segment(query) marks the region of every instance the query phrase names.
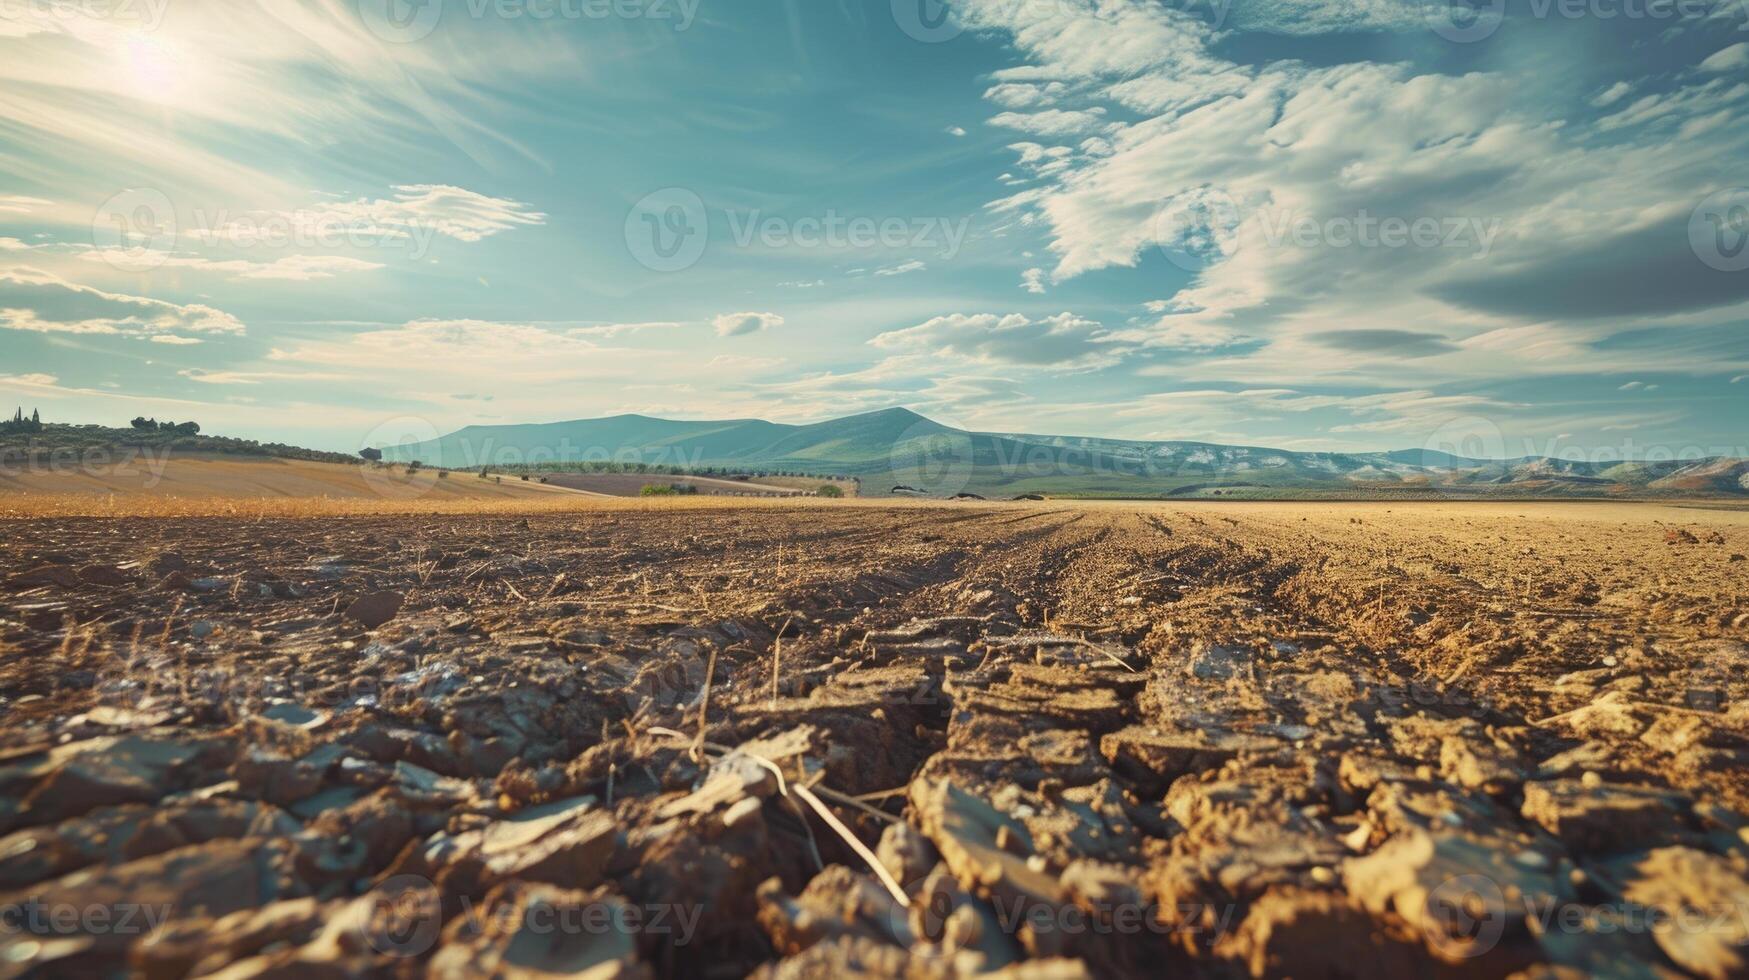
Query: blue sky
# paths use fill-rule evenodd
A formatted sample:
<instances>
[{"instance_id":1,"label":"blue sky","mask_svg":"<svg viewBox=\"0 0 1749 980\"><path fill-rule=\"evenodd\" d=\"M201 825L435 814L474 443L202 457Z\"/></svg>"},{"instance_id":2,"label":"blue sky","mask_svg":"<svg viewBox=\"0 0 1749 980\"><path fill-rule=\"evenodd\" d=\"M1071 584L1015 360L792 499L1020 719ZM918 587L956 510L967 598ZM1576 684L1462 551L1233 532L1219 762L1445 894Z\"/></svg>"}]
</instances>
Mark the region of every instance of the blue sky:
<instances>
[{"instance_id":1,"label":"blue sky","mask_svg":"<svg viewBox=\"0 0 1749 980\"><path fill-rule=\"evenodd\" d=\"M1500 454L1749 453L1749 0L1527 0L1502 7L1428 0L952 0L284 0L0 0L0 397L78 423L192 417L214 432L342 449L480 423L542 421L632 412L683 418L757 417L796 422L900 405L970 428L1342 449L1458 447Z\"/></svg>"}]
</instances>

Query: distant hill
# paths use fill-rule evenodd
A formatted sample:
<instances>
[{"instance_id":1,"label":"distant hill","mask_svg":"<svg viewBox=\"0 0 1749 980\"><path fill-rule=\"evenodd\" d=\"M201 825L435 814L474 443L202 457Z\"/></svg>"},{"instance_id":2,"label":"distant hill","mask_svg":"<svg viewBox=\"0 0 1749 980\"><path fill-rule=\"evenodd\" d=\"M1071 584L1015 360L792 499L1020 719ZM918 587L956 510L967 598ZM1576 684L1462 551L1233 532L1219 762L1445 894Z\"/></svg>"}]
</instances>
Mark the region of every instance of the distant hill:
<instances>
[{"instance_id":1,"label":"distant hill","mask_svg":"<svg viewBox=\"0 0 1749 980\"><path fill-rule=\"evenodd\" d=\"M1720 458L1668 463L1583 463L1538 457L1488 461L1423 449L1360 453L1314 453L1180 441L1145 441L959 430L899 407L806 425L789 425L754 419L681 421L635 415L539 424L467 427L428 443L382 447L386 459L460 468L596 463L636 464L680 472L794 473L854 476L862 481L864 495L878 496L899 485L942 496L965 491L993 497L1026 493L1089 497L1548 496L1552 497L1749 496L1749 461Z\"/></svg>"},{"instance_id":2,"label":"distant hill","mask_svg":"<svg viewBox=\"0 0 1749 980\"><path fill-rule=\"evenodd\" d=\"M309 449L292 445L182 432L166 429L142 429L47 423L35 432L0 432L0 462L42 458L55 454L80 454L125 449L207 454L342 463L358 463L358 456Z\"/></svg>"}]
</instances>

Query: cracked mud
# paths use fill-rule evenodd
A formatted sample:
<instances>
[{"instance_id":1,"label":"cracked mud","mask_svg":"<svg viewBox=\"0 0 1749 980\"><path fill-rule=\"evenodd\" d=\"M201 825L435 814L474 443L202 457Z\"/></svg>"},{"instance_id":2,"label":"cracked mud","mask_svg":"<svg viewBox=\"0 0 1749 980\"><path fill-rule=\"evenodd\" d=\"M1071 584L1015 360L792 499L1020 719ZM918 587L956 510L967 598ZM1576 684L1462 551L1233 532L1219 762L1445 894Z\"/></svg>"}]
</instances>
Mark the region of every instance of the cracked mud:
<instances>
[{"instance_id":1,"label":"cracked mud","mask_svg":"<svg viewBox=\"0 0 1749 980\"><path fill-rule=\"evenodd\" d=\"M0 571L0 976L1019 976L1749 976L1749 512L1626 505L1056 505L1001 506L733 508L515 516L11 521Z\"/></svg>"}]
</instances>

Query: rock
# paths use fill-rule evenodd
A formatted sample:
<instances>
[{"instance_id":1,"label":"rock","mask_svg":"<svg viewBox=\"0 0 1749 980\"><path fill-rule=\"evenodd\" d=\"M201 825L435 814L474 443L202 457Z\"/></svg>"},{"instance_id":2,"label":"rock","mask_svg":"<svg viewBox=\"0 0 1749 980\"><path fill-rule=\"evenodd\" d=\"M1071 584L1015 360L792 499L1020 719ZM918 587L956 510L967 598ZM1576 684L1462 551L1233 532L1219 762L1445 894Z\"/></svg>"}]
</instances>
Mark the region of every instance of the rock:
<instances>
[{"instance_id":1,"label":"rock","mask_svg":"<svg viewBox=\"0 0 1749 980\"><path fill-rule=\"evenodd\" d=\"M424 975L433 980L470 980L481 977L525 978L575 976L598 980L643 980L654 974L639 961L636 942L642 920L640 911L604 889L591 892L513 881L493 890L473 913L455 921L443 932L443 942ZM579 922L583 927L555 928L552 923ZM693 937L669 936L670 943L681 943Z\"/></svg>"},{"instance_id":2,"label":"rock","mask_svg":"<svg viewBox=\"0 0 1749 980\"><path fill-rule=\"evenodd\" d=\"M27 893L0 894L0 907L17 908L30 901L43 908L74 908L87 917L101 913L109 927L85 932L92 943L74 959L55 963L51 973L95 976L121 972L127 947L165 924L193 916L223 916L279 899L306 897L311 888L296 871L297 848L288 840L251 840L212 841L121 864L84 869L32 887ZM12 952L25 958L22 964L16 957L9 966L30 965L43 951L14 944Z\"/></svg>"},{"instance_id":3,"label":"rock","mask_svg":"<svg viewBox=\"0 0 1749 980\"><path fill-rule=\"evenodd\" d=\"M1612 861L1593 870L1595 882L1630 908L1656 911L1662 924L1651 930L1659 947L1679 966L1709 980L1743 976L1749 969L1749 922L1743 914L1749 907L1749 885L1742 868L1722 857L1686 847L1666 847Z\"/></svg>"},{"instance_id":4,"label":"rock","mask_svg":"<svg viewBox=\"0 0 1749 980\"><path fill-rule=\"evenodd\" d=\"M1402 941L1358 906L1332 893L1289 889L1274 889L1252 904L1245 917L1231 935L1222 937L1215 948L1218 956L1236 961L1254 977L1406 977L1424 974L1418 948Z\"/></svg>"},{"instance_id":5,"label":"rock","mask_svg":"<svg viewBox=\"0 0 1749 980\"><path fill-rule=\"evenodd\" d=\"M136 735L102 737L63 745L26 757L0 769L0 830L24 824L48 823L90 812L98 807L128 803L153 803L175 788L186 774L196 770L208 771L226 755L224 744L216 741L181 742Z\"/></svg>"},{"instance_id":6,"label":"rock","mask_svg":"<svg viewBox=\"0 0 1749 980\"><path fill-rule=\"evenodd\" d=\"M89 564L78 568L77 575L79 580L88 585L103 587L123 587L134 583L134 578L116 566L104 564Z\"/></svg>"},{"instance_id":7,"label":"rock","mask_svg":"<svg viewBox=\"0 0 1749 980\"><path fill-rule=\"evenodd\" d=\"M882 864L895 880L907 888L927 875L935 866L939 856L934 847L924 836L908 823L890 824L883 832L875 852Z\"/></svg>"},{"instance_id":8,"label":"rock","mask_svg":"<svg viewBox=\"0 0 1749 980\"><path fill-rule=\"evenodd\" d=\"M512 880L589 888L600 881L615 847L618 825L611 814L595 808L593 797L580 797L534 807L480 829L453 835L441 835L426 845L425 860L439 871L439 881L472 891Z\"/></svg>"},{"instance_id":9,"label":"rock","mask_svg":"<svg viewBox=\"0 0 1749 980\"><path fill-rule=\"evenodd\" d=\"M362 624L366 629L375 630L393 620L400 611L405 600L401 593L393 591L380 591L362 596L354 600L345 611L345 616Z\"/></svg>"},{"instance_id":10,"label":"rock","mask_svg":"<svg viewBox=\"0 0 1749 980\"><path fill-rule=\"evenodd\" d=\"M82 585L82 580L72 567L65 565L46 565L12 575L7 581L8 586L15 589L24 589L48 586L71 589Z\"/></svg>"},{"instance_id":11,"label":"rock","mask_svg":"<svg viewBox=\"0 0 1749 980\"><path fill-rule=\"evenodd\" d=\"M1231 644L1214 644L1198 641L1193 647L1186 665L1186 672L1201 680L1227 680L1247 668L1255 653L1250 648Z\"/></svg>"},{"instance_id":12,"label":"rock","mask_svg":"<svg viewBox=\"0 0 1749 980\"><path fill-rule=\"evenodd\" d=\"M301 945L311 940L333 916L339 903L325 905L312 897L283 900L221 916L189 916L170 923L130 950L129 965L134 973L151 978L213 975L230 965L254 956L270 945Z\"/></svg>"},{"instance_id":13,"label":"rock","mask_svg":"<svg viewBox=\"0 0 1749 980\"><path fill-rule=\"evenodd\" d=\"M1645 787L1611 786L1588 787L1580 780L1569 779L1526 783L1522 815L1561 839L1574 854L1605 853L1646 847L1649 843L1663 841L1679 830L1679 813L1689 807L1682 795Z\"/></svg>"},{"instance_id":14,"label":"rock","mask_svg":"<svg viewBox=\"0 0 1749 980\"><path fill-rule=\"evenodd\" d=\"M1058 879L1029 865L1024 856L1034 852L1032 840L1024 825L946 781L918 780L910 786L911 799L923 831L933 842L962 888L971 894L1014 912L1018 938L1032 956L1056 955L1064 943L1064 936L1054 928L1063 896Z\"/></svg>"},{"instance_id":15,"label":"rock","mask_svg":"<svg viewBox=\"0 0 1749 980\"><path fill-rule=\"evenodd\" d=\"M1531 909L1561 906L1572 899L1571 887L1564 872L1531 868L1494 842L1461 831L1409 829L1392 837L1370 855L1346 861L1342 878L1349 893L1375 917L1393 912L1418 933L1430 952L1451 964L1468 963L1489 973L1502 973L1525 957L1529 938L1526 916Z\"/></svg>"},{"instance_id":16,"label":"rock","mask_svg":"<svg viewBox=\"0 0 1749 980\"><path fill-rule=\"evenodd\" d=\"M17 832L0 839L0 892L33 885L99 863L120 864L187 846L218 839L291 835L303 828L277 809L251 802L217 799L202 801L180 801L152 806L134 805L100 808L84 816Z\"/></svg>"},{"instance_id":17,"label":"rock","mask_svg":"<svg viewBox=\"0 0 1749 980\"><path fill-rule=\"evenodd\" d=\"M815 876L801 894L792 900L783 895L780 881L774 878L763 883L756 892L759 909L757 918L781 956L795 955L823 941L855 936L908 950L914 940L907 913L877 881L834 864Z\"/></svg>"},{"instance_id":18,"label":"rock","mask_svg":"<svg viewBox=\"0 0 1749 980\"><path fill-rule=\"evenodd\" d=\"M1100 751L1119 774L1139 782L1141 791L1156 796L1163 794L1170 783L1186 773L1212 770L1243 753L1266 752L1280 747L1281 743L1268 737L1217 729L1185 731L1155 726L1133 725L1100 737Z\"/></svg>"},{"instance_id":19,"label":"rock","mask_svg":"<svg viewBox=\"0 0 1749 980\"><path fill-rule=\"evenodd\" d=\"M327 770L333 759L295 759L263 746L252 746L239 756L232 771L232 777L237 780L240 793L280 806L286 806L313 795L322 789Z\"/></svg>"}]
</instances>

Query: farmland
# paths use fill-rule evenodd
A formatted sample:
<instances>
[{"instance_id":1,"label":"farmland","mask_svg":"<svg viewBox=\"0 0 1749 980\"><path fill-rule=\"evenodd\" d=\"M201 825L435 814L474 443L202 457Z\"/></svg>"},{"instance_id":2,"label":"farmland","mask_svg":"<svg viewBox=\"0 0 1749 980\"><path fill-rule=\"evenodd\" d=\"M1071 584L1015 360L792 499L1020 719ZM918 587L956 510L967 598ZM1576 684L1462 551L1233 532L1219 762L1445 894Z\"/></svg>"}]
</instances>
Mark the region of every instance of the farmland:
<instances>
[{"instance_id":1,"label":"farmland","mask_svg":"<svg viewBox=\"0 0 1749 980\"><path fill-rule=\"evenodd\" d=\"M1502 975L1539 966L1722 977L1745 970L1749 805L1749 513L1739 509L1605 503L1195 504L606 503L556 512L10 520L0 558L2 904L163 909L152 939L113 930L25 950L38 968L180 976L218 969L451 975L588 963L617 976L947 974L1004 968L1046 976L1295 975ZM531 924L556 905L621 927L541 933Z\"/></svg>"}]
</instances>

